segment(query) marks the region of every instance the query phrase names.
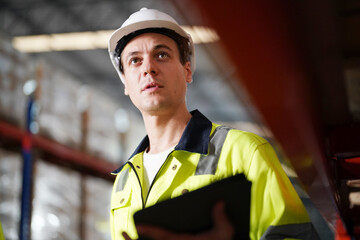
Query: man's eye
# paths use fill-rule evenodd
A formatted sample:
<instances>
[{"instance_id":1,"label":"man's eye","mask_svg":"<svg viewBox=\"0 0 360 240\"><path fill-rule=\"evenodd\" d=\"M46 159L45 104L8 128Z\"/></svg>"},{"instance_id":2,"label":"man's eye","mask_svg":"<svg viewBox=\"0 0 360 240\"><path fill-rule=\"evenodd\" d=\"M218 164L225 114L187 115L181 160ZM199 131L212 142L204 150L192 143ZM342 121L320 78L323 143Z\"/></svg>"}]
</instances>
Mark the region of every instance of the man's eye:
<instances>
[{"instance_id":1,"label":"man's eye","mask_svg":"<svg viewBox=\"0 0 360 240\"><path fill-rule=\"evenodd\" d=\"M158 58L163 59L169 57L169 54L165 52L161 52L159 53L158 54Z\"/></svg>"},{"instance_id":2,"label":"man's eye","mask_svg":"<svg viewBox=\"0 0 360 240\"><path fill-rule=\"evenodd\" d=\"M130 64L136 64L141 61L140 60L139 58L138 58L134 58L130 59Z\"/></svg>"}]
</instances>

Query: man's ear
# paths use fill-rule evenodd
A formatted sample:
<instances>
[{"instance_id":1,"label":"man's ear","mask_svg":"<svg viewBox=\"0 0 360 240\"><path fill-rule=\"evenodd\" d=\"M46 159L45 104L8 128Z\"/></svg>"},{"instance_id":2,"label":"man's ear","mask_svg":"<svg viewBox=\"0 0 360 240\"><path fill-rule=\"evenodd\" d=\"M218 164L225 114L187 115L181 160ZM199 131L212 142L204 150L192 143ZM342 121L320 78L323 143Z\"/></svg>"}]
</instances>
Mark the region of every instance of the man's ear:
<instances>
[{"instance_id":1,"label":"man's ear","mask_svg":"<svg viewBox=\"0 0 360 240\"><path fill-rule=\"evenodd\" d=\"M126 81L124 73L122 73L121 78L122 82L124 86L124 93L125 95L129 95L126 85Z\"/></svg>"},{"instance_id":2,"label":"man's ear","mask_svg":"<svg viewBox=\"0 0 360 240\"><path fill-rule=\"evenodd\" d=\"M187 83L191 83L193 79L192 80L192 75L191 64L188 60L188 62L186 62L184 66L185 72L186 81Z\"/></svg>"},{"instance_id":3,"label":"man's ear","mask_svg":"<svg viewBox=\"0 0 360 240\"><path fill-rule=\"evenodd\" d=\"M124 93L125 95L129 95L128 91L127 90L126 84L124 82Z\"/></svg>"}]
</instances>

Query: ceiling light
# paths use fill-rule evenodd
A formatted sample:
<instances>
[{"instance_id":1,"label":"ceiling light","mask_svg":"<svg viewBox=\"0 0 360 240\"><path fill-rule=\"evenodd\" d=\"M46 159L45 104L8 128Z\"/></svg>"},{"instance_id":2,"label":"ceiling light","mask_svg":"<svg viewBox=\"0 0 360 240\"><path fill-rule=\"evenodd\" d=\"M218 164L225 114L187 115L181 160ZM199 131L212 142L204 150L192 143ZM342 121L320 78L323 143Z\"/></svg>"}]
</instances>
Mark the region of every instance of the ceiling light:
<instances>
[{"instance_id":1,"label":"ceiling light","mask_svg":"<svg viewBox=\"0 0 360 240\"><path fill-rule=\"evenodd\" d=\"M208 27L202 26L183 26L184 30L189 33L192 37L195 44L215 42L219 40L219 36L217 34L215 30Z\"/></svg>"},{"instance_id":2,"label":"ceiling light","mask_svg":"<svg viewBox=\"0 0 360 240\"><path fill-rule=\"evenodd\" d=\"M21 52L40 52L63 51L85 50L98 49L107 49L108 39L114 30L103 30L105 31L84 32L62 33L57 34L22 36L14 37L12 41L14 48ZM192 35L195 44L204 43L208 43L218 41L219 37L214 29L202 26L183 26L186 31Z\"/></svg>"}]
</instances>

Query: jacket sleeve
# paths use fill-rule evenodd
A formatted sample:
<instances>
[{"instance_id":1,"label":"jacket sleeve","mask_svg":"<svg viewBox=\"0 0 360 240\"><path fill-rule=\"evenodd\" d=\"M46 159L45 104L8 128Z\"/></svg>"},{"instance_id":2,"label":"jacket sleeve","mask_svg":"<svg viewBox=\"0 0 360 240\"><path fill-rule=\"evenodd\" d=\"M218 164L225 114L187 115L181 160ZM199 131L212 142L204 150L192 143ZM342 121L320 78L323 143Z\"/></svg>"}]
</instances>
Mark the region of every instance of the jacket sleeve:
<instances>
[{"instance_id":1,"label":"jacket sleeve","mask_svg":"<svg viewBox=\"0 0 360 240\"><path fill-rule=\"evenodd\" d=\"M254 134L239 131L233 133L229 140L232 143L230 148L232 165L244 172L248 179L252 182L250 218L250 236L251 240L258 239L318 239L318 235L313 227L306 210L302 202L281 165L275 152L270 144L264 139Z\"/></svg>"},{"instance_id":2,"label":"jacket sleeve","mask_svg":"<svg viewBox=\"0 0 360 240\"><path fill-rule=\"evenodd\" d=\"M1 221L0 224L0 240L5 240L5 236L4 236L1 224Z\"/></svg>"}]
</instances>

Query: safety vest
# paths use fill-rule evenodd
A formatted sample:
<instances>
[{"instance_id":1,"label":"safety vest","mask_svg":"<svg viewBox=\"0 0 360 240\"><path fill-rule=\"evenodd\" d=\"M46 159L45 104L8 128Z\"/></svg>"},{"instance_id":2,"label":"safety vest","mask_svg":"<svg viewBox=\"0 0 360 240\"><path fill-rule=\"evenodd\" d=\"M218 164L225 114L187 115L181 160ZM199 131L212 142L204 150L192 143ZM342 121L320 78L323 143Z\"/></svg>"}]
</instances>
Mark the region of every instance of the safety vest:
<instances>
[{"instance_id":1,"label":"safety vest","mask_svg":"<svg viewBox=\"0 0 360 240\"><path fill-rule=\"evenodd\" d=\"M149 144L149 139L145 137L128 161L120 168L112 173L117 175L114 183L111 201L111 215L110 219L112 239L116 240L123 239L121 234L125 230L133 240L138 238L132 215L139 210L165 200L179 196L184 193L192 191L224 178L243 173L252 184L250 214L250 239L286 239L285 235L290 239L318 239L305 209L300 199L282 168L272 147L266 140L254 134L230 128L212 123L198 111L195 110L179 142L175 148L169 155L157 174L149 189L149 193L145 199L142 193L144 174L142 161L143 153Z\"/></svg>"}]
</instances>

